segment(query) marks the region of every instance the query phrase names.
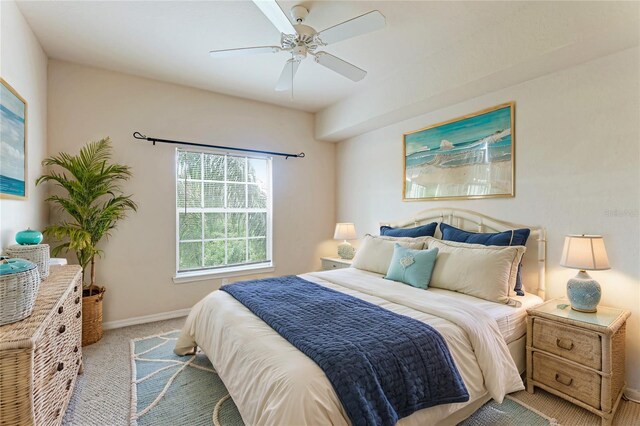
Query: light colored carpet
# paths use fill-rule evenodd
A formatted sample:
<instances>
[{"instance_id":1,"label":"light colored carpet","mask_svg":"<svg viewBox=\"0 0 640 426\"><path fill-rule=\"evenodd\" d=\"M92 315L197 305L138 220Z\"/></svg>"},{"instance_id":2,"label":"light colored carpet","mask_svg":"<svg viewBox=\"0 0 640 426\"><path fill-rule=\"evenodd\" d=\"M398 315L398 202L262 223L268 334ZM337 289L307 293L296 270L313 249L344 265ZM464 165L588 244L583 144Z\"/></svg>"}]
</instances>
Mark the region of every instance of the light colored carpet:
<instances>
[{"instance_id":1,"label":"light colored carpet","mask_svg":"<svg viewBox=\"0 0 640 426\"><path fill-rule=\"evenodd\" d=\"M79 376L76 387L65 416L63 424L77 426L122 426L129 425L131 388L130 340L138 338L165 333L182 327L185 318L170 320L106 331L102 340L96 344L83 348L84 362L84 374ZM566 426L600 425L600 418L589 412L541 390L536 390L535 394L531 395L524 391L512 394L512 397ZM622 401L614 419L614 425L621 426L640 425L640 404Z\"/></svg>"},{"instance_id":2,"label":"light colored carpet","mask_svg":"<svg viewBox=\"0 0 640 426\"><path fill-rule=\"evenodd\" d=\"M83 348L84 373L78 377L73 395L63 421L63 425L76 426L129 426L131 365L130 356L130 340L137 338L166 332L182 328L186 318L169 320L106 331L102 340L92 345Z\"/></svg>"}]
</instances>

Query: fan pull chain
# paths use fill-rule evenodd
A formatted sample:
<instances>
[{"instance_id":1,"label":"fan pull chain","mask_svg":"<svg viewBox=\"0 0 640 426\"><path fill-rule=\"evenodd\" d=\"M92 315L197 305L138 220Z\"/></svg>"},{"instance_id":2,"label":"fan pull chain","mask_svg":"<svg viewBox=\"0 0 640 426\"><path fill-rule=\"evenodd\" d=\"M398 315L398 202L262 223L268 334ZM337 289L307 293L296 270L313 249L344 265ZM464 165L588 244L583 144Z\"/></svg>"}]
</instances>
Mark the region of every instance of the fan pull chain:
<instances>
[{"instance_id":1,"label":"fan pull chain","mask_svg":"<svg viewBox=\"0 0 640 426\"><path fill-rule=\"evenodd\" d=\"M292 52L291 72L291 101L293 101L294 97L294 84L293 86L294 78L294 60L293 62L294 56Z\"/></svg>"}]
</instances>

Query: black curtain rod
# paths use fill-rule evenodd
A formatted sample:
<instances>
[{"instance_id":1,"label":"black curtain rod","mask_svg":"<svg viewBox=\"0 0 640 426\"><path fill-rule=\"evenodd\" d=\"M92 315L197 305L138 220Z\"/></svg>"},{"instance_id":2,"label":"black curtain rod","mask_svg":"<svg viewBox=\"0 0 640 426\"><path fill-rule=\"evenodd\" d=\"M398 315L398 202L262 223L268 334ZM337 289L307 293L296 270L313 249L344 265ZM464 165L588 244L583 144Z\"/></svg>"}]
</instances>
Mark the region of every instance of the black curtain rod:
<instances>
[{"instance_id":1,"label":"black curtain rod","mask_svg":"<svg viewBox=\"0 0 640 426\"><path fill-rule=\"evenodd\" d=\"M272 155L277 156L283 156L286 160L290 157L297 158L305 158L305 153L294 154L268 151L249 149L245 149L233 147L204 144L201 144L190 142L170 140L148 137L137 131L133 133L133 137L140 140L146 140L152 142L155 147L156 142L200 147L212 148L237 151L257 153Z\"/></svg>"}]
</instances>

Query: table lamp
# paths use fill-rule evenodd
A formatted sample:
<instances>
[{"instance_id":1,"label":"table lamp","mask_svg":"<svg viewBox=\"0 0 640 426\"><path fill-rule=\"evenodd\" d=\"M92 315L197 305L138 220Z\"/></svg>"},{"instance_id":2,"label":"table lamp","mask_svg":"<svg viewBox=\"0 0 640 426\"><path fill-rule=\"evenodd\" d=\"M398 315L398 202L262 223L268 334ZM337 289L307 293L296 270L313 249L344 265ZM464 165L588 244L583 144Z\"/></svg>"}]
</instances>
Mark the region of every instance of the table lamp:
<instances>
[{"instance_id":1,"label":"table lamp","mask_svg":"<svg viewBox=\"0 0 640 426\"><path fill-rule=\"evenodd\" d=\"M561 263L562 266L579 270L578 274L567 282L567 296L571 304L572 309L583 312L596 312L598 304L601 298L601 288L598 282L589 275L585 270L603 270L610 269L609 263L602 235L567 235L565 240Z\"/></svg>"},{"instance_id":2,"label":"table lamp","mask_svg":"<svg viewBox=\"0 0 640 426\"><path fill-rule=\"evenodd\" d=\"M353 259L355 253L355 249L352 246L347 240L352 240L357 238L354 223L337 223L335 228L334 239L337 240L344 240L338 247L338 254L340 258L345 259Z\"/></svg>"}]
</instances>

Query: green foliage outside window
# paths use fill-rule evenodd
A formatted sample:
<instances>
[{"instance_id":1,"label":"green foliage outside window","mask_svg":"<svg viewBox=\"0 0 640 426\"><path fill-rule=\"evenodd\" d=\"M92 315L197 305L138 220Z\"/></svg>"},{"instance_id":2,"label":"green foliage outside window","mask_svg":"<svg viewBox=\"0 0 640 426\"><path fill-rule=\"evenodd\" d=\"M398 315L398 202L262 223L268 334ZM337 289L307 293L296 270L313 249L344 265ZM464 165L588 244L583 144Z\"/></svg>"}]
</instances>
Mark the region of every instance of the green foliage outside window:
<instances>
[{"instance_id":1,"label":"green foliage outside window","mask_svg":"<svg viewBox=\"0 0 640 426\"><path fill-rule=\"evenodd\" d=\"M178 223L178 269L181 271L269 261L268 232L270 184L268 176L269 159L183 151L179 150L177 160L177 184L176 188Z\"/></svg>"}]
</instances>

